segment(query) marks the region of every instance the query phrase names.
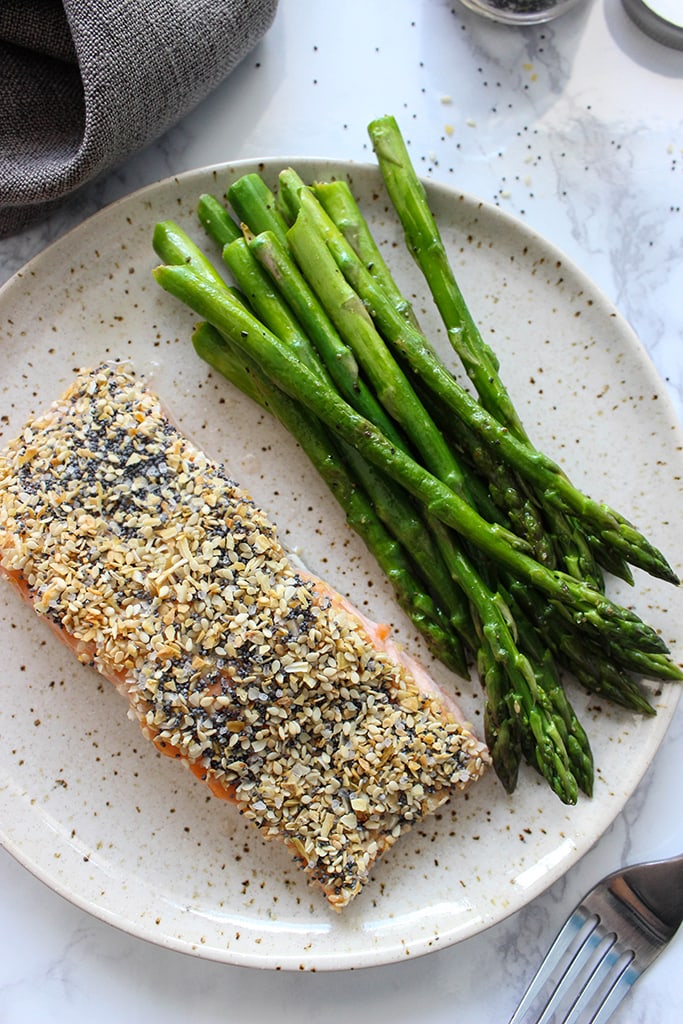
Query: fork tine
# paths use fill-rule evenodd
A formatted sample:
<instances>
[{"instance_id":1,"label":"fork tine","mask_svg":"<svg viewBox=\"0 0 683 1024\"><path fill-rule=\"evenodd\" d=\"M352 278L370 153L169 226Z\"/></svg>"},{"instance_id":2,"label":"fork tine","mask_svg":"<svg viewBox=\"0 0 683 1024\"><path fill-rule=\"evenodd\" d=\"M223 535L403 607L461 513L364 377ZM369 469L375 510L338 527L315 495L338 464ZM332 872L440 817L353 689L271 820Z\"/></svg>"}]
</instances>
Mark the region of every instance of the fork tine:
<instances>
[{"instance_id":1,"label":"fork tine","mask_svg":"<svg viewBox=\"0 0 683 1024\"><path fill-rule=\"evenodd\" d=\"M535 1024L545 1024L552 1019L552 1015L560 1008L565 998L572 999L572 989L575 985L577 979L583 981L585 977L592 979L601 962L595 963L596 955L602 943L602 936L599 930L599 920L595 917L587 920L580 932L580 943L573 953L563 973L549 995L548 1000ZM570 1002L569 1006L570 1011L576 1003Z\"/></svg>"},{"instance_id":2,"label":"fork tine","mask_svg":"<svg viewBox=\"0 0 683 1024\"><path fill-rule=\"evenodd\" d=\"M565 954L576 941L578 935L585 928L588 916L581 905L569 917L559 932L526 990L514 1014L509 1020L509 1024L521 1024L525 1015L533 1005Z\"/></svg>"},{"instance_id":3,"label":"fork tine","mask_svg":"<svg viewBox=\"0 0 683 1024\"><path fill-rule=\"evenodd\" d=\"M640 975L641 971L636 968L635 961L631 960L625 967L618 979L591 1020L589 1024L605 1024L612 1015L619 1004L630 990L632 985Z\"/></svg>"}]
</instances>

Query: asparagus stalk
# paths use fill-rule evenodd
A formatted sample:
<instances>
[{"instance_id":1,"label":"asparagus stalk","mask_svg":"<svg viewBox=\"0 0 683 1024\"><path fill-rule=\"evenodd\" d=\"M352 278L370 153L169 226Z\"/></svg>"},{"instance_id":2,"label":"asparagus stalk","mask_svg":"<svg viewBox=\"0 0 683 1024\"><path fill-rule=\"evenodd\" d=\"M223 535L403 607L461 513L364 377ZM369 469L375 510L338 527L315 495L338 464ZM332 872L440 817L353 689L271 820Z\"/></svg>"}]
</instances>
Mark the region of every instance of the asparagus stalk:
<instances>
[{"instance_id":1,"label":"asparagus stalk","mask_svg":"<svg viewBox=\"0 0 683 1024\"><path fill-rule=\"evenodd\" d=\"M517 605L509 593L504 592L516 626L519 645L528 657L534 671L538 690L544 694L547 700L547 709L563 739L576 781L580 789L588 795L592 795L594 776L593 758L588 737L566 695L551 651L545 646L536 630L522 608ZM527 754L527 759L533 763L533 757Z\"/></svg>"},{"instance_id":2,"label":"asparagus stalk","mask_svg":"<svg viewBox=\"0 0 683 1024\"><path fill-rule=\"evenodd\" d=\"M662 660L658 653L642 654L633 649L610 645L587 635L564 616L560 605L547 602L541 596L512 577L507 577L507 587L517 606L523 609L542 641L552 653L557 663L567 669L587 691L644 715L654 715L654 709L636 681L626 671L634 670L641 676L681 681L683 676L682 670L669 659Z\"/></svg>"},{"instance_id":3,"label":"asparagus stalk","mask_svg":"<svg viewBox=\"0 0 683 1024\"><path fill-rule=\"evenodd\" d=\"M498 372L499 364L495 354L482 338L452 272L448 256L436 223L430 211L424 187L413 167L404 141L395 118L386 116L370 122L368 130L387 190L404 229L407 246L424 275L446 326L449 339L460 358L486 408L517 437L526 439L526 432Z\"/></svg>"},{"instance_id":4,"label":"asparagus stalk","mask_svg":"<svg viewBox=\"0 0 683 1024\"><path fill-rule=\"evenodd\" d=\"M206 193L199 196L197 207L197 214L199 221L209 235L219 244L221 248L240 237L242 233L239 227L232 219L225 208L215 196Z\"/></svg>"},{"instance_id":5,"label":"asparagus stalk","mask_svg":"<svg viewBox=\"0 0 683 1024\"><path fill-rule=\"evenodd\" d=\"M291 166L281 170L278 179L277 206L285 222L290 226L296 218L299 206L298 193L304 183L298 173Z\"/></svg>"},{"instance_id":6,"label":"asparagus stalk","mask_svg":"<svg viewBox=\"0 0 683 1024\"><path fill-rule=\"evenodd\" d=\"M268 190L257 186L251 181L243 191L240 210L250 229L250 248L259 262L267 271L314 343L343 394L356 410L365 414L387 433L386 423L379 418L368 402L358 400L357 366L353 360L353 376L348 380L346 366L351 350L340 337L329 316L310 288L307 281L274 230L265 230L252 237L251 226L270 222L272 202L263 210L264 197L272 197ZM365 242L367 256L375 260L378 274L385 285L391 287L397 307L409 314L410 308L391 281L388 267L381 260L370 231L352 201L348 187L342 182L318 185L329 197L337 185L341 187L340 195L350 215L355 209L355 223ZM368 323L357 322L358 306L355 310L345 309L344 322L347 326L346 336L352 342L369 330ZM495 508L482 487L470 481L469 488L475 490L477 508L490 520L500 519ZM349 295L339 280L327 292L337 310L342 310ZM296 172L290 169L282 176L290 182L289 187L297 191L303 184ZM316 257L326 259L326 254L318 248ZM232 186L230 196L241 184L241 180ZM328 277L332 268L328 259L327 264ZM294 198L288 208L295 210ZM548 561L548 553L544 551L544 558ZM371 366L375 363L371 354Z\"/></svg>"},{"instance_id":7,"label":"asparagus stalk","mask_svg":"<svg viewBox=\"0 0 683 1024\"><path fill-rule=\"evenodd\" d=\"M268 230L251 237L249 242L250 248L255 258L266 271L300 323L305 323L307 332L339 390L349 401L362 390L360 383L358 363L351 349L342 339L291 256L288 247L282 244L274 232Z\"/></svg>"},{"instance_id":8,"label":"asparagus stalk","mask_svg":"<svg viewBox=\"0 0 683 1024\"><path fill-rule=\"evenodd\" d=\"M268 231L270 243L269 270L282 281L286 274L290 283L290 293L298 291L298 308L304 306L308 322L314 325L315 337L322 346L321 351L332 374L340 355L344 358L341 375L334 378L343 384L342 392L358 407L353 395L357 392L358 380L356 376L350 383L346 377L347 353L353 351L336 332L331 331L329 323L324 323L325 315L318 303L314 310L310 289L288 261L286 246L290 245L285 220L279 213L270 189L257 174L248 174L232 183L226 197L255 237ZM396 422L401 422L391 395L390 384L377 383L382 379L376 374L373 384L385 409ZM362 411L372 419L378 414L373 401L361 401ZM393 430L382 415L382 423L385 434L397 440ZM368 322L360 327L373 330L368 317ZM255 248L254 252L264 252Z\"/></svg>"},{"instance_id":9,"label":"asparagus stalk","mask_svg":"<svg viewBox=\"0 0 683 1024\"><path fill-rule=\"evenodd\" d=\"M176 223L170 220L166 220L156 224L154 229L152 243L157 255L168 264L189 266L200 275L213 283L216 288L225 290L228 286L225 280L212 263L202 251Z\"/></svg>"},{"instance_id":10,"label":"asparagus stalk","mask_svg":"<svg viewBox=\"0 0 683 1024\"><path fill-rule=\"evenodd\" d=\"M288 224L278 209L275 196L258 174L252 173L238 178L227 191L226 197L242 222L248 224L254 235L266 230L272 231L284 244Z\"/></svg>"},{"instance_id":11,"label":"asparagus stalk","mask_svg":"<svg viewBox=\"0 0 683 1024\"><path fill-rule=\"evenodd\" d=\"M500 777L505 781L512 774L508 763L510 738L517 737L526 760L539 770L555 793L566 803L575 803L578 795L577 768L585 786L587 778L587 739L581 729L572 731L573 744L572 751L578 762L575 766L566 742L569 736L566 716L559 715L550 695L556 698L559 680L552 690L538 685L542 665L546 671L549 665L540 662L536 672L512 635L512 617L501 593L492 591L460 548L451 542L440 547L451 572L475 608L480 625L485 670L489 672L488 684L494 688L491 693L487 692L487 704L491 706L485 718L490 732L492 758L495 766L500 758ZM443 539L444 527L439 522L432 522L431 528L436 537ZM492 660L502 668L494 672Z\"/></svg>"},{"instance_id":12,"label":"asparagus stalk","mask_svg":"<svg viewBox=\"0 0 683 1024\"><path fill-rule=\"evenodd\" d=\"M316 349L321 361L340 393L353 407L378 425L385 435L401 448L407 449L407 443L395 422L387 414L362 376L353 351L340 336L293 261L274 234L269 231L250 239L249 248L256 262L263 267L277 287L285 303L300 323L305 323L307 335Z\"/></svg>"},{"instance_id":13,"label":"asparagus stalk","mask_svg":"<svg viewBox=\"0 0 683 1024\"><path fill-rule=\"evenodd\" d=\"M349 244L354 250L367 270L378 282L401 315L417 325L417 318L411 305L396 284L390 269L376 242L367 222L356 202L348 182L340 180L330 182L314 183L312 190L332 221L339 229Z\"/></svg>"},{"instance_id":14,"label":"asparagus stalk","mask_svg":"<svg viewBox=\"0 0 683 1024\"><path fill-rule=\"evenodd\" d=\"M245 238L241 236L225 245L222 252L223 260L232 273L237 284L247 298L250 306L263 323L270 327L297 356L306 367L316 374L326 377L325 372L307 334L301 328L299 324L277 293L273 292L269 278L253 257Z\"/></svg>"},{"instance_id":15,"label":"asparagus stalk","mask_svg":"<svg viewBox=\"0 0 683 1024\"><path fill-rule=\"evenodd\" d=\"M514 478L509 469L498 462L489 478L495 498L499 500L500 506L533 544L538 557L549 565L555 564L554 544L566 570L580 578L586 579L599 589L604 589L604 581L592 551L581 532L561 510L552 507L545 512L551 523L551 531L546 530L532 497L526 494L524 485ZM417 325L416 318L394 282L390 271L374 243L370 230L358 207L346 182L315 184L312 189L333 222L356 253L368 272L375 278L398 313ZM284 179L288 194L288 208L292 211L298 208L298 194L304 183L290 170ZM628 581L632 581L628 565L608 549L603 555L603 561L609 569ZM470 437L470 445L477 444L476 439Z\"/></svg>"},{"instance_id":16,"label":"asparagus stalk","mask_svg":"<svg viewBox=\"0 0 683 1024\"><path fill-rule=\"evenodd\" d=\"M355 448L339 441L340 451L354 478L367 493L379 518L410 555L423 581L433 595L438 605L446 614L451 627L473 652L476 648L477 640L468 603L460 588L456 586L445 564L440 551L419 510L409 496L391 480L364 459Z\"/></svg>"},{"instance_id":17,"label":"asparagus stalk","mask_svg":"<svg viewBox=\"0 0 683 1024\"><path fill-rule=\"evenodd\" d=\"M275 213L273 195L257 175L247 175L234 183L228 193L237 205L251 233L252 226L270 225L255 240L252 235L248 244L281 290L284 279L289 296L289 310L259 275L259 268L250 263L244 234L223 248L223 258L243 288L252 294L258 305L257 313L268 327L286 341L292 339L295 347L310 348L308 341L304 344L295 318L305 319L309 327L307 336L316 348L322 362L342 394L361 412L380 425L385 434L401 447L405 447L405 442L390 419L386 416L365 383L360 377L358 365L350 348L342 341L280 241L284 237L283 226ZM220 244L225 234L225 220L231 220L227 212L215 201L211 206L212 218L204 218L203 223L210 236ZM311 363L308 352L304 360L310 367Z\"/></svg>"},{"instance_id":18,"label":"asparagus stalk","mask_svg":"<svg viewBox=\"0 0 683 1024\"><path fill-rule=\"evenodd\" d=\"M197 214L198 220L208 236L216 243L221 250L228 244L236 239L244 236L242 227L236 224L227 209L215 195L205 193L200 196L197 206Z\"/></svg>"},{"instance_id":19,"label":"asparagus stalk","mask_svg":"<svg viewBox=\"0 0 683 1024\"><path fill-rule=\"evenodd\" d=\"M495 772L508 794L513 793L517 785L522 755L521 722L515 708L508 699L509 685L504 666L493 654L486 636L482 632L477 648L477 669L479 678L486 695L484 710L484 737L490 753Z\"/></svg>"}]
</instances>

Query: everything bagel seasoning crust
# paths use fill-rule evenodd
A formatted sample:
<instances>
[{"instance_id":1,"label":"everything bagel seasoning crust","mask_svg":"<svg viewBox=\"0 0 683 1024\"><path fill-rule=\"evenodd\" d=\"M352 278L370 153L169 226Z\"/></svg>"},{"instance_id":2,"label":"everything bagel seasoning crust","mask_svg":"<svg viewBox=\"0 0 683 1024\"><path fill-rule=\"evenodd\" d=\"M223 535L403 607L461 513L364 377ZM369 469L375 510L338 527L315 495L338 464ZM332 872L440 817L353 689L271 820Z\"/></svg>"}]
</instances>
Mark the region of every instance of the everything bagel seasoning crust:
<instances>
[{"instance_id":1,"label":"everything bagel seasoning crust","mask_svg":"<svg viewBox=\"0 0 683 1024\"><path fill-rule=\"evenodd\" d=\"M173 425L143 381L119 364L82 371L64 395L0 453L0 570L73 649L80 661L91 664L123 692L145 735L164 753L179 759L217 795L234 802L266 837L283 840L336 910L345 906L362 888L377 857L405 831L479 777L489 760L485 749L431 679L386 640L386 631L367 621L330 588L298 567L278 540L275 527L247 493Z\"/></svg>"}]
</instances>

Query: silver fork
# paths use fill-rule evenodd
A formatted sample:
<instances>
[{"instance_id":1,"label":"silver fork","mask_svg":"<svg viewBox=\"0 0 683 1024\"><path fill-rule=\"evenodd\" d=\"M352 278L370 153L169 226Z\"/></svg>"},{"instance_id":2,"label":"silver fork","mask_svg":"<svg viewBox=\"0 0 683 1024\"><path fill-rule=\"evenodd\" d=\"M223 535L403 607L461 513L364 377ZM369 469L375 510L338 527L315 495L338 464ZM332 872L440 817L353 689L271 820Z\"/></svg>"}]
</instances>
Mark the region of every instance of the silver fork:
<instances>
[{"instance_id":1,"label":"silver fork","mask_svg":"<svg viewBox=\"0 0 683 1024\"><path fill-rule=\"evenodd\" d=\"M669 942L683 920L683 855L669 859L639 864L610 874L588 893L566 921L525 993L509 1024L605 1024L633 984Z\"/></svg>"}]
</instances>

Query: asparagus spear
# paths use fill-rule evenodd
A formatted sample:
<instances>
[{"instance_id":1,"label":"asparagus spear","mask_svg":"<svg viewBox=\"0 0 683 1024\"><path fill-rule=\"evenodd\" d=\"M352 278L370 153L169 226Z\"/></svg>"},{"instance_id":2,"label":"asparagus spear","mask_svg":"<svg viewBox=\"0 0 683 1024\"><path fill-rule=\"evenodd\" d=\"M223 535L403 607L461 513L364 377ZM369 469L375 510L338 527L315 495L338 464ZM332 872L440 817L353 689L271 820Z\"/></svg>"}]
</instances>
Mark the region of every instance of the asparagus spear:
<instances>
[{"instance_id":1,"label":"asparagus spear","mask_svg":"<svg viewBox=\"0 0 683 1024\"><path fill-rule=\"evenodd\" d=\"M278 290L301 323L305 323L307 332L340 392L350 401L361 392L358 363L351 349L342 339L299 269L294 262L287 246L282 244L274 232L268 230L251 237L249 242L250 248L255 258L268 273Z\"/></svg>"},{"instance_id":2,"label":"asparagus spear","mask_svg":"<svg viewBox=\"0 0 683 1024\"><path fill-rule=\"evenodd\" d=\"M324 373L326 380L335 382L340 392L357 410L377 424L383 432L398 447L407 448L407 443L396 424L386 413L360 374L359 368L352 351L341 338L323 325L320 330L303 332L294 317L299 315L298 310L292 311L279 294L272 292L270 282L253 254L253 244L242 239L225 248L222 255L235 275L238 282L255 296L258 314L263 322L284 341L298 333L307 339L307 347L312 351L316 346L317 354L311 357L315 360L317 372ZM272 236L274 246L278 245L276 236ZM310 312L305 321L311 325Z\"/></svg>"},{"instance_id":3,"label":"asparagus spear","mask_svg":"<svg viewBox=\"0 0 683 1024\"><path fill-rule=\"evenodd\" d=\"M247 175L235 182L228 193L236 203L251 231L251 225L270 226L248 243L278 285L286 278L290 312L258 275L260 270L249 263L248 254L244 252L245 235L223 248L223 257L237 279L258 301L258 315L273 332L281 337L295 339L299 330L291 316L305 319L309 327L308 336L317 350L322 362L343 395L361 412L380 425L386 435L398 445L405 448L405 442L389 418L385 415L359 374L359 368L351 350L338 335L280 241L284 236L283 226L275 213L272 193L257 175ZM209 235L220 244L226 233L225 220L232 222L226 210L215 199L211 204L212 216L203 218L202 222ZM300 337L294 345L304 345Z\"/></svg>"},{"instance_id":4,"label":"asparagus spear","mask_svg":"<svg viewBox=\"0 0 683 1024\"><path fill-rule=\"evenodd\" d=\"M477 648L477 671L486 695L484 710L484 737L490 753L495 772L509 795L516 789L522 756L521 722L515 708L508 700L509 686L504 665L494 657L486 637L482 632Z\"/></svg>"},{"instance_id":5,"label":"asparagus spear","mask_svg":"<svg viewBox=\"0 0 683 1024\"><path fill-rule=\"evenodd\" d=\"M209 280L219 289L227 289L227 283L211 262L202 251L176 223L170 220L166 220L156 224L154 229L152 243L157 255L167 263L177 265L185 265L191 267L204 277Z\"/></svg>"},{"instance_id":6,"label":"asparagus spear","mask_svg":"<svg viewBox=\"0 0 683 1024\"><path fill-rule=\"evenodd\" d=\"M418 499L434 517L451 526L488 556L562 604L576 621L601 633L614 635L617 642L664 653L666 648L659 636L635 614L611 601L600 593L563 573L550 571L525 553L522 542L499 525L488 523L454 492L402 451L398 450L372 423L357 413L332 389L300 364L276 337L245 311L209 279L203 279L190 266L159 266L152 272L158 283L210 322L233 343L250 354L280 388L301 402L370 461L389 474Z\"/></svg>"},{"instance_id":7,"label":"asparagus spear","mask_svg":"<svg viewBox=\"0 0 683 1024\"><path fill-rule=\"evenodd\" d=\"M201 194L197 206L197 214L199 221L204 227L208 234L222 247L240 237L242 233L239 227L232 219L225 208L216 197L210 194Z\"/></svg>"},{"instance_id":8,"label":"asparagus spear","mask_svg":"<svg viewBox=\"0 0 683 1024\"><path fill-rule=\"evenodd\" d=\"M534 671L538 690L544 693L547 700L547 708L564 742L576 781L581 790L588 795L592 795L594 776L593 758L588 737L568 699L561 682L554 658L550 650L546 647L523 609L517 605L509 592L504 592L516 626L519 645L528 657ZM531 759L527 753L527 761Z\"/></svg>"},{"instance_id":9,"label":"asparagus spear","mask_svg":"<svg viewBox=\"0 0 683 1024\"><path fill-rule=\"evenodd\" d=\"M238 281L259 305L259 313L271 324L277 322L276 332L297 352L312 372L323 373L320 364L311 350L308 337L301 332L296 323L283 305L265 284L260 269L251 258L243 237L241 233L225 245L223 254ZM202 251L178 225L169 220L157 223L153 235L153 246L158 255L168 264L191 266L224 292L228 285ZM335 368L343 368L343 389L357 403L364 414L376 417L385 433L397 446L404 446L405 442L386 417L370 392L359 378L356 364L349 350L350 359L345 358L345 353L340 353L340 358L334 361ZM202 222L213 238L218 241L233 234L228 224L229 216L215 199L205 197L201 209L205 213L210 209L211 217L204 216Z\"/></svg>"},{"instance_id":10,"label":"asparagus spear","mask_svg":"<svg viewBox=\"0 0 683 1024\"><path fill-rule=\"evenodd\" d=\"M233 195L237 197L243 217L243 224L249 228L248 242L259 263L267 270L280 291L284 291L294 317L307 322L308 334L332 376L345 395L358 390L358 366L352 352L339 337L289 254L286 244L286 229L273 211L273 195L263 182L265 191L254 184L254 176L247 176L248 186L244 185L242 177L233 184ZM215 197L208 197L210 214L202 216L203 208L198 206L199 219L209 236L224 249L225 244L246 236L241 230L238 236L233 236L231 227L234 223L226 210ZM254 225L260 225L261 229L255 237Z\"/></svg>"},{"instance_id":11,"label":"asparagus spear","mask_svg":"<svg viewBox=\"0 0 683 1024\"><path fill-rule=\"evenodd\" d=\"M303 364L314 373L326 376L319 359L307 335L278 295L273 292L269 279L254 258L244 237L241 236L225 245L222 252L223 260L231 271L237 284L244 294L255 313L296 354Z\"/></svg>"},{"instance_id":12,"label":"asparagus spear","mask_svg":"<svg viewBox=\"0 0 683 1024\"><path fill-rule=\"evenodd\" d=\"M395 283L392 273L377 244L366 220L359 209L348 182L339 179L331 182L314 183L311 188L332 221L338 227L365 267L379 283L396 308L404 317L417 325L417 318L410 303Z\"/></svg>"},{"instance_id":13,"label":"asparagus spear","mask_svg":"<svg viewBox=\"0 0 683 1024\"><path fill-rule=\"evenodd\" d=\"M278 177L277 206L285 222L290 226L296 218L298 211L298 192L304 183L297 172L291 166L281 170Z\"/></svg>"},{"instance_id":14,"label":"asparagus spear","mask_svg":"<svg viewBox=\"0 0 683 1024\"><path fill-rule=\"evenodd\" d=\"M387 116L371 121L368 130L386 187L404 229L407 247L422 270L446 325L449 339L459 356L486 408L517 437L526 439L526 432L498 372L499 364L495 354L482 338L453 275L446 250L429 207L424 187L413 167L404 141L395 118Z\"/></svg>"},{"instance_id":15,"label":"asparagus spear","mask_svg":"<svg viewBox=\"0 0 683 1024\"><path fill-rule=\"evenodd\" d=\"M284 244L288 224L278 209L275 197L258 173L251 173L238 178L227 191L226 197L241 220L248 225L253 233L257 234L265 230L272 230Z\"/></svg>"},{"instance_id":16,"label":"asparagus spear","mask_svg":"<svg viewBox=\"0 0 683 1024\"><path fill-rule=\"evenodd\" d=\"M360 395L360 411L380 424L385 433L399 444L398 436L378 408L359 379L357 367L351 348L342 340L317 303L308 285L288 257L286 248L288 244L286 221L279 211L272 192L258 174L248 174L235 181L228 191L227 198L252 235L270 235L270 262L268 268L272 274L287 278L290 293L298 292L294 307L295 314L303 308L308 322L313 323L315 339L322 357L332 376L341 386L342 393L357 408ZM260 253L263 259L263 249L254 249Z\"/></svg>"},{"instance_id":17,"label":"asparagus spear","mask_svg":"<svg viewBox=\"0 0 683 1024\"><path fill-rule=\"evenodd\" d=\"M445 564L440 551L419 510L409 496L391 480L364 459L356 449L342 441L338 441L339 448L348 467L354 478L367 493L380 520L408 552L424 582L446 614L451 627L473 652L476 648L476 634L473 627L469 605L460 588L456 586Z\"/></svg>"},{"instance_id":18,"label":"asparagus spear","mask_svg":"<svg viewBox=\"0 0 683 1024\"><path fill-rule=\"evenodd\" d=\"M683 677L682 670L669 659L662 660L658 653L643 654L633 649L610 645L587 635L564 616L560 605L544 601L541 595L508 576L507 587L518 607L522 608L543 642L552 653L557 663L567 669L586 690L641 714L651 715L655 713L647 697L627 671L634 670L640 675L680 681Z\"/></svg>"},{"instance_id":19,"label":"asparagus spear","mask_svg":"<svg viewBox=\"0 0 683 1024\"><path fill-rule=\"evenodd\" d=\"M208 236L223 250L224 246L237 239L244 236L242 227L237 225L230 215L229 211L215 195L206 193L200 196L197 206L197 214L198 220Z\"/></svg>"},{"instance_id":20,"label":"asparagus spear","mask_svg":"<svg viewBox=\"0 0 683 1024\"><path fill-rule=\"evenodd\" d=\"M488 675L488 683L493 689L487 692L487 705L491 705L484 719L488 726L494 767L500 761L500 776L505 782L511 775L509 757L516 747L516 739L527 760L539 770L555 793L566 803L575 803L578 795L577 769L584 785L589 784L587 770L588 742L582 730L573 728L571 754L566 741L570 735L566 716L557 714L559 680L551 689L537 685L543 668L547 671L549 664L539 663L536 672L512 635L512 617L501 593L492 591L462 550L456 544L448 543L440 547L451 572L473 605L480 625L481 640L480 665ZM444 526L432 521L431 528L437 539L443 539ZM576 758L577 764L572 764L572 756ZM494 670L493 661L500 667Z\"/></svg>"}]
</instances>

